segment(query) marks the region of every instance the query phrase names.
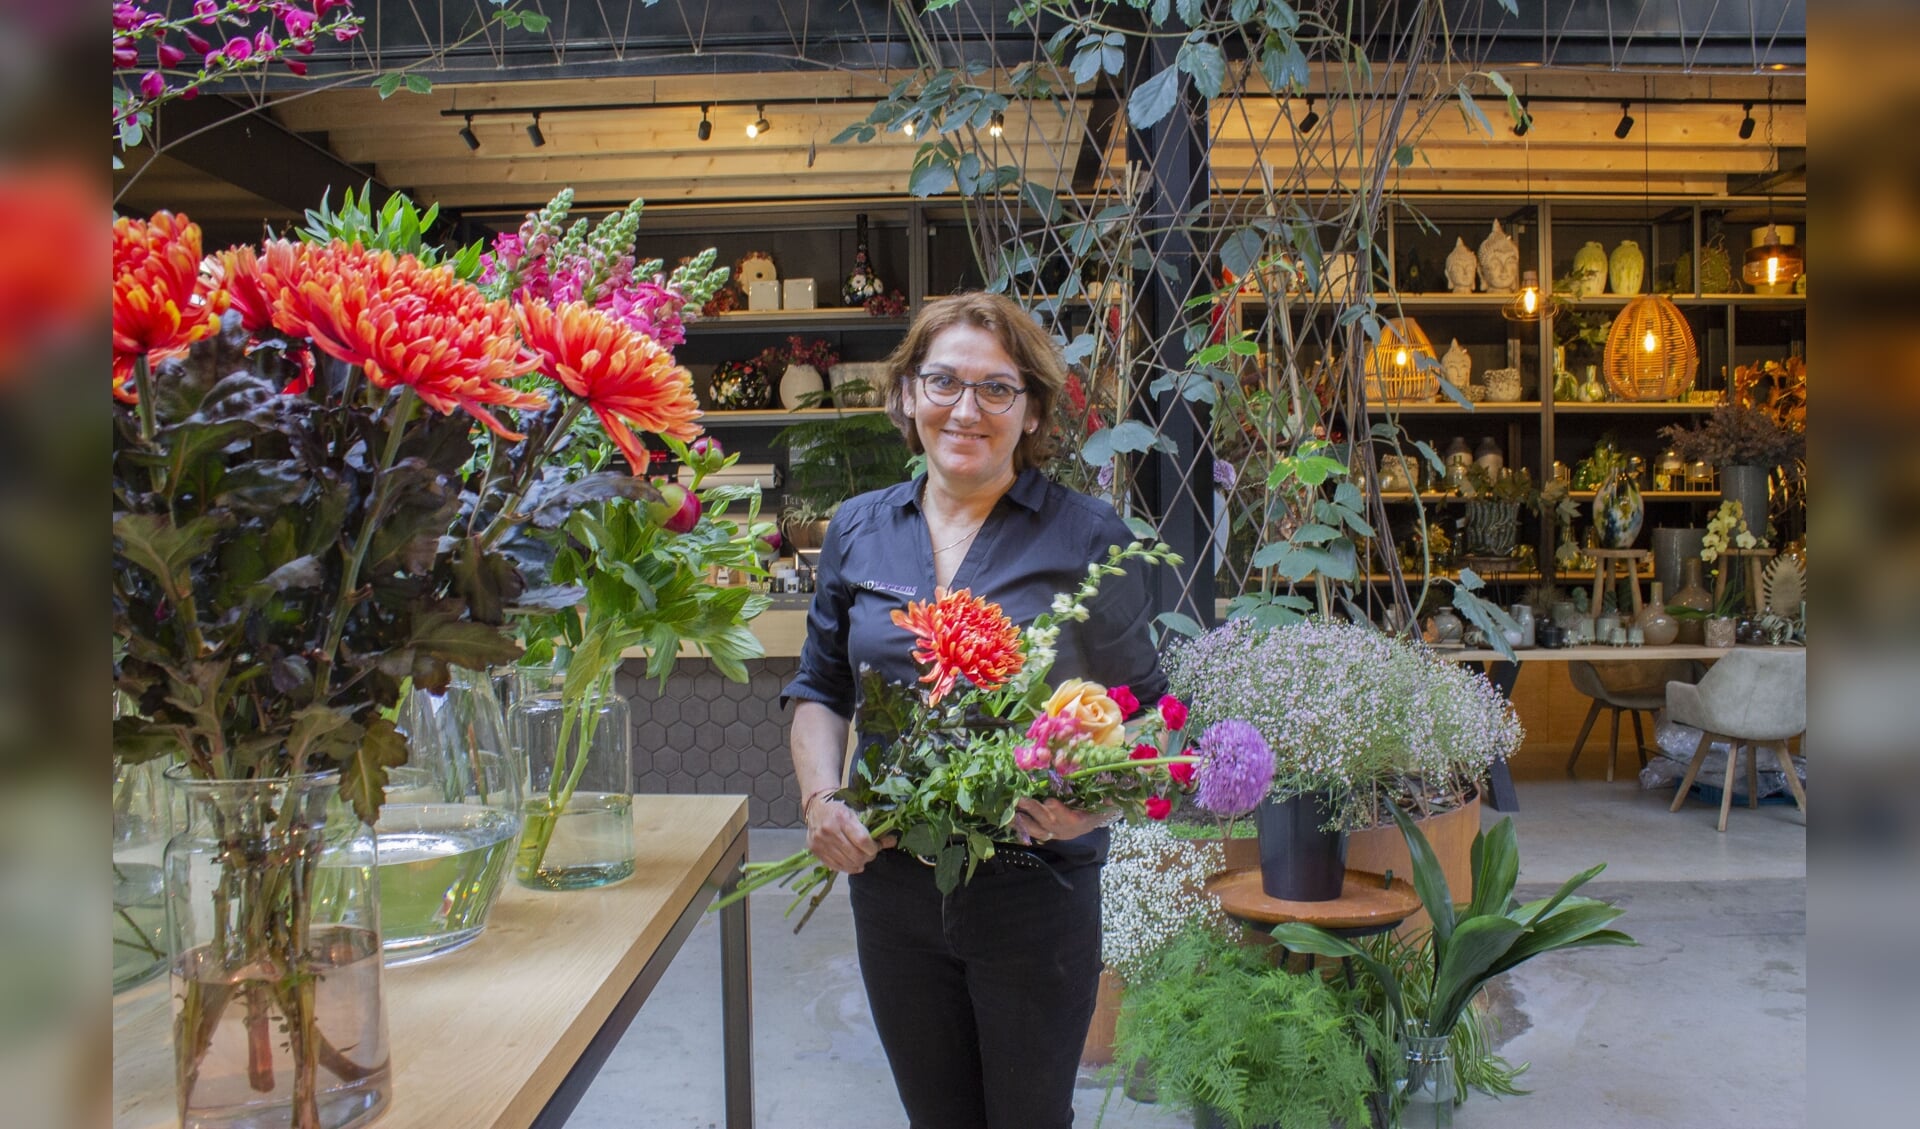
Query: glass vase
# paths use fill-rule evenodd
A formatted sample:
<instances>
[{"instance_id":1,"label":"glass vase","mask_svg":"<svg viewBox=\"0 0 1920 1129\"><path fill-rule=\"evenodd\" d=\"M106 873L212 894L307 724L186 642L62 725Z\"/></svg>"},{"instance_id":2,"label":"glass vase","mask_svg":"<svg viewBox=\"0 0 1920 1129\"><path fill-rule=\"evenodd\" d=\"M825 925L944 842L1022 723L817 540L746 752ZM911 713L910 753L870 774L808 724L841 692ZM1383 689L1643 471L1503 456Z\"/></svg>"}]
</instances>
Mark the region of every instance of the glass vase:
<instances>
[{"instance_id":1,"label":"glass vase","mask_svg":"<svg viewBox=\"0 0 1920 1129\"><path fill-rule=\"evenodd\" d=\"M130 765L114 762L112 798L112 989L115 994L149 981L167 967L164 890L162 856L169 829L161 761Z\"/></svg>"},{"instance_id":2,"label":"glass vase","mask_svg":"<svg viewBox=\"0 0 1920 1129\"><path fill-rule=\"evenodd\" d=\"M516 672L515 700L508 712L510 734L526 761L524 823L514 871L519 883L536 889L565 890L599 887L627 878L633 873L630 709L626 699L613 691L611 675L584 685L571 684L559 668L522 668Z\"/></svg>"},{"instance_id":3,"label":"glass vase","mask_svg":"<svg viewBox=\"0 0 1920 1129\"><path fill-rule=\"evenodd\" d=\"M370 1122L387 1106L392 1090L382 988L375 836L339 798L338 772L273 779L202 780L176 766L165 777L184 796L185 826L167 844L164 861L178 1105L182 1129L344 1129Z\"/></svg>"},{"instance_id":4,"label":"glass vase","mask_svg":"<svg viewBox=\"0 0 1920 1129\"><path fill-rule=\"evenodd\" d=\"M1727 648L1735 646L1738 641L1737 636L1738 621L1734 617L1716 616L1706 619L1704 630L1704 642L1706 646L1716 648Z\"/></svg>"},{"instance_id":5,"label":"glass vase","mask_svg":"<svg viewBox=\"0 0 1920 1129\"><path fill-rule=\"evenodd\" d=\"M501 885L521 827L521 804L524 768L506 730L506 721L489 675L457 668L444 695L416 689L401 707L400 726L409 740L409 763L391 771L387 797L377 824L383 954L390 967L456 950L480 936Z\"/></svg>"},{"instance_id":6,"label":"glass vase","mask_svg":"<svg viewBox=\"0 0 1920 1129\"><path fill-rule=\"evenodd\" d=\"M1404 1074L1399 1091L1401 1113L1399 1124L1404 1129L1450 1129L1459 1096L1448 1036L1408 1036L1403 1038Z\"/></svg>"}]
</instances>

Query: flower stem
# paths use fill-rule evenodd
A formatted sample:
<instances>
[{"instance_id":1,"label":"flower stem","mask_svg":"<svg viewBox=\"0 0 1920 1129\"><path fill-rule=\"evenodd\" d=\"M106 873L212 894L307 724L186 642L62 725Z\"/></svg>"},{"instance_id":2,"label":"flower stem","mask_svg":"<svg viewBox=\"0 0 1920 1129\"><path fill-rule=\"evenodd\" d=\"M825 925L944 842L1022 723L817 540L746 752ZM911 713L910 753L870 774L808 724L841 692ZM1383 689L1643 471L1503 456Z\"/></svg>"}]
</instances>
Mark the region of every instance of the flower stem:
<instances>
[{"instance_id":1,"label":"flower stem","mask_svg":"<svg viewBox=\"0 0 1920 1129\"><path fill-rule=\"evenodd\" d=\"M570 401L557 422L542 439L539 446L527 459L520 479L498 513L480 537L479 548L483 552L491 547L510 529L520 523L516 510L537 477L537 468L543 465L553 445L568 433L586 404L584 398L575 397Z\"/></svg>"}]
</instances>

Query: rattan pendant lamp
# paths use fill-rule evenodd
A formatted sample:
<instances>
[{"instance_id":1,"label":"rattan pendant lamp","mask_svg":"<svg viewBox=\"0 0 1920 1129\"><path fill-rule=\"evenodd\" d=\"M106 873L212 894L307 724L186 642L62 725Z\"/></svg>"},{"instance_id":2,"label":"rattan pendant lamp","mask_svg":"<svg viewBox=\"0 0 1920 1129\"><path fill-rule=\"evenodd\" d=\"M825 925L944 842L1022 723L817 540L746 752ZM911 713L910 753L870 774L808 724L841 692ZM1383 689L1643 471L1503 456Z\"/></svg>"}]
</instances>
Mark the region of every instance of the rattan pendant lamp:
<instances>
[{"instance_id":1,"label":"rattan pendant lamp","mask_svg":"<svg viewBox=\"0 0 1920 1129\"><path fill-rule=\"evenodd\" d=\"M1665 295L1651 294L1634 297L1614 320L1605 346L1603 370L1606 383L1614 398L1635 402L1676 400L1693 386L1699 364L1695 337L1682 311ZM1652 132L1650 120L1643 133L1643 155ZM1650 171L1643 171L1643 185L1650 183ZM1650 165L1650 157L1643 156L1643 161Z\"/></svg>"},{"instance_id":2,"label":"rattan pendant lamp","mask_svg":"<svg viewBox=\"0 0 1920 1129\"><path fill-rule=\"evenodd\" d=\"M1365 367L1368 400L1375 402L1415 402L1431 400L1437 390L1438 357L1429 339L1413 317L1388 319L1384 322L1377 342L1368 350Z\"/></svg>"}]
</instances>

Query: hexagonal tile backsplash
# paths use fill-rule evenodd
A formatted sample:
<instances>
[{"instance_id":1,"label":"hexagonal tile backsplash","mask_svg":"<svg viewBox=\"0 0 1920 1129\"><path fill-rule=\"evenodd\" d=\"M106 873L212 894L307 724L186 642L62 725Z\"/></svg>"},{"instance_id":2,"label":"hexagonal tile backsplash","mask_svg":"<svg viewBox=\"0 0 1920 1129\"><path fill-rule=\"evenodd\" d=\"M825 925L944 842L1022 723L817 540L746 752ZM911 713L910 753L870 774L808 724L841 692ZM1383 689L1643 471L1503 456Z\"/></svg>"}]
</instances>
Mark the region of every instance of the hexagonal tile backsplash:
<instances>
[{"instance_id":1,"label":"hexagonal tile backsplash","mask_svg":"<svg viewBox=\"0 0 1920 1129\"><path fill-rule=\"evenodd\" d=\"M789 715L779 705L780 690L797 670L797 659L785 658L752 662L749 684L727 681L707 660L683 659L663 686L644 676L644 662L629 661L619 675L619 688L631 701L635 792L650 794L748 794L750 822L757 827L800 827L799 799L786 746Z\"/></svg>"}]
</instances>

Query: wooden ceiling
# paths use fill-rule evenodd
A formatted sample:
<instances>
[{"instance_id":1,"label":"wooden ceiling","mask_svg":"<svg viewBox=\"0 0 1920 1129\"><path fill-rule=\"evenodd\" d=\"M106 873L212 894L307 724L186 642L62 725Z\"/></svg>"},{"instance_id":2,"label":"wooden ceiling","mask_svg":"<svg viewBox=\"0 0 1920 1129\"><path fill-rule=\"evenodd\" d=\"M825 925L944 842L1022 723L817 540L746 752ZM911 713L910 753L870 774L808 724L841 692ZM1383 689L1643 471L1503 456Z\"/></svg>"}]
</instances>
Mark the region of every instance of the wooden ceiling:
<instances>
[{"instance_id":1,"label":"wooden ceiling","mask_svg":"<svg viewBox=\"0 0 1920 1129\"><path fill-rule=\"evenodd\" d=\"M889 84L873 73L831 72L509 82L438 86L429 95L398 94L384 101L368 88L303 93L276 101L266 110L279 125L394 188L466 215L525 212L570 185L583 204L615 205L638 196L660 203L905 196L917 141L894 132L866 144L832 144L843 126L861 119ZM1803 191L1805 105L1764 105L1805 100L1803 75L1643 75L1520 68L1506 73L1530 98L1535 123L1525 138L1514 137L1497 96L1481 100L1496 128L1489 138L1446 106L1431 123L1412 166L1394 175L1401 190L1714 196L1787 165L1776 191ZM1212 123L1212 173L1217 190L1236 191L1259 185L1258 160L1275 165L1282 183L1301 152L1297 132L1277 101L1266 98L1217 104ZM145 170L136 152L119 182L140 171L140 182L121 196L123 208L174 207L199 215L280 222L292 208L233 185L195 179L191 166L162 157ZM1089 130L1053 105L1015 102L998 148L1033 177L1059 187L1071 178ZM1308 184L1318 189L1352 176L1352 141L1377 131L1357 102L1340 114L1321 101L1323 121L1307 140ZM442 113L609 104L639 107L542 113L545 146L534 148L526 133L531 114L480 115L471 122L480 147L471 150L458 135L464 119ZM1624 141L1614 137L1623 100L1631 102L1636 126ZM762 101L772 130L750 140L744 130ZM1756 102L1753 137L1738 138L1744 100ZM710 141L697 140L698 107L712 101ZM1106 168L1118 168L1125 138L1109 141ZM1286 110L1296 120L1306 109L1296 98ZM1082 112L1100 113L1092 99L1082 99Z\"/></svg>"}]
</instances>

